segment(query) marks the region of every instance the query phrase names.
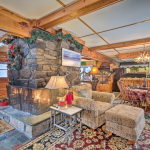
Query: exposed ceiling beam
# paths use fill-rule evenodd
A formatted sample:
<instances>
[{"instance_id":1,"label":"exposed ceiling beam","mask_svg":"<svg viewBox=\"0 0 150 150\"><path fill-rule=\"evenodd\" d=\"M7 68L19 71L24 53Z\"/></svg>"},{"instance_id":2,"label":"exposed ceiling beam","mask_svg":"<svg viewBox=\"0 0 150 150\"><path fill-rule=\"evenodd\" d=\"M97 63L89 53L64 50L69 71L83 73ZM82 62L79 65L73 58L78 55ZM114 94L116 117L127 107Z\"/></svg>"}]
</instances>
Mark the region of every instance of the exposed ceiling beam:
<instances>
[{"instance_id":1,"label":"exposed ceiling beam","mask_svg":"<svg viewBox=\"0 0 150 150\"><path fill-rule=\"evenodd\" d=\"M140 45L145 44L149 44L150 42L150 38L143 38L145 39L141 39L129 41L116 43L111 44L107 45L98 46L89 48L89 51L92 51L103 50L117 48L126 47Z\"/></svg>"},{"instance_id":2,"label":"exposed ceiling beam","mask_svg":"<svg viewBox=\"0 0 150 150\"><path fill-rule=\"evenodd\" d=\"M137 52L124 53L120 53L119 55L119 59L127 59L136 58L140 56L140 52L144 52L142 51L139 51ZM147 51L144 51L147 52L149 55L150 57L150 50Z\"/></svg>"},{"instance_id":3,"label":"exposed ceiling beam","mask_svg":"<svg viewBox=\"0 0 150 150\"><path fill-rule=\"evenodd\" d=\"M81 39L70 33L63 29L60 29L56 32L62 32L65 36L67 34L71 34L74 39L80 43L80 44L85 45L85 41L84 41Z\"/></svg>"},{"instance_id":4,"label":"exposed ceiling beam","mask_svg":"<svg viewBox=\"0 0 150 150\"><path fill-rule=\"evenodd\" d=\"M92 12L97 10L109 6L118 2L122 1L124 0L79 0L72 3L69 5L65 6L65 8L63 8L48 15L38 20L39 27L44 27L42 28L47 29L58 25L71 20L79 17Z\"/></svg>"},{"instance_id":5,"label":"exposed ceiling beam","mask_svg":"<svg viewBox=\"0 0 150 150\"><path fill-rule=\"evenodd\" d=\"M84 49L82 51L82 55L87 56L94 59L102 62L107 62L109 63L118 62L104 55L97 52L96 51L92 52L88 50L89 48L85 46L84 45Z\"/></svg>"},{"instance_id":6,"label":"exposed ceiling beam","mask_svg":"<svg viewBox=\"0 0 150 150\"><path fill-rule=\"evenodd\" d=\"M0 13L10 18L14 18L12 19L18 22L23 22L29 24L31 24L31 20L24 17L8 9L1 6L0 7Z\"/></svg>"},{"instance_id":7,"label":"exposed ceiling beam","mask_svg":"<svg viewBox=\"0 0 150 150\"><path fill-rule=\"evenodd\" d=\"M31 36L30 32L32 28L30 25L31 25L31 20L27 19L28 18L23 17L20 15L1 6L0 7L0 28L5 30L5 31L21 37L29 37Z\"/></svg>"}]
</instances>

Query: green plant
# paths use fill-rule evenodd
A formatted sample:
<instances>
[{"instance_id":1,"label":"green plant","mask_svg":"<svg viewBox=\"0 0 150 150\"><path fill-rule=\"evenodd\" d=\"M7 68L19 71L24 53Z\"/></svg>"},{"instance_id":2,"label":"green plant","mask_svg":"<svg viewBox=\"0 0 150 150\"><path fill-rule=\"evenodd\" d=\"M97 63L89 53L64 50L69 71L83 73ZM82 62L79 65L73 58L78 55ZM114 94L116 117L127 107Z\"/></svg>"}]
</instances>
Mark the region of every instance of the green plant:
<instances>
[{"instance_id":1,"label":"green plant","mask_svg":"<svg viewBox=\"0 0 150 150\"><path fill-rule=\"evenodd\" d=\"M28 38L24 39L25 43L30 44L31 44L35 43L37 38L39 37L43 39L43 40L50 41L61 39L64 39L69 41L70 43L75 44L75 45L77 48L82 50L83 49L83 45L82 45L71 36L71 34L68 34L64 35L64 34L59 32L56 36L54 35L52 35L45 31L37 30L34 31L33 29L31 32L32 37L31 35L31 38ZM4 44L8 44L12 42L12 40L16 39L14 38L18 38L20 37L12 36L8 36L10 37L6 38L2 41Z\"/></svg>"}]
</instances>

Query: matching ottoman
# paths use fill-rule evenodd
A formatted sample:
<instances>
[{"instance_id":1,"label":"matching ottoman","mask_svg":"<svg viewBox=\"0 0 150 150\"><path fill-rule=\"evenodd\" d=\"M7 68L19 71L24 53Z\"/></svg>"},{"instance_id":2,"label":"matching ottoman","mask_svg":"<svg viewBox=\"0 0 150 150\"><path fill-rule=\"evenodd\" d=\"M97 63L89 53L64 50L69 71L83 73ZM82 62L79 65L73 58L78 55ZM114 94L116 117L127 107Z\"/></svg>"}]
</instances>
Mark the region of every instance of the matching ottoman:
<instances>
[{"instance_id":1,"label":"matching ottoman","mask_svg":"<svg viewBox=\"0 0 150 150\"><path fill-rule=\"evenodd\" d=\"M106 132L107 130L108 134L112 134L113 133L121 137L128 139L130 143L134 145L135 143L138 139L145 126L144 110L140 108L126 105L121 105L121 104L112 108L105 112L106 126Z\"/></svg>"}]
</instances>

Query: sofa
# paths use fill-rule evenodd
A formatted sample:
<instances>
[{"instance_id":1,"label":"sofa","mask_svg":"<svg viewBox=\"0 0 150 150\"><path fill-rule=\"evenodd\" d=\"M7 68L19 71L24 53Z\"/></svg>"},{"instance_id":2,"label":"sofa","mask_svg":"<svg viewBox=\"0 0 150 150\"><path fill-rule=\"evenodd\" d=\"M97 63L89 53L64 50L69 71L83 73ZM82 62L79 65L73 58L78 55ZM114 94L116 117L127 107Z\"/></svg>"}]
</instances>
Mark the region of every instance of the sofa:
<instances>
[{"instance_id":1,"label":"sofa","mask_svg":"<svg viewBox=\"0 0 150 150\"><path fill-rule=\"evenodd\" d=\"M77 107L79 107L83 109L82 114L82 123L86 125L92 129L94 130L98 128L98 127L102 125L106 122L105 117L105 112L111 108L112 108L114 99L115 99L115 95L113 93L101 92L96 91L92 91L92 87L91 84L82 84L84 85L80 85L72 86L72 90L74 95L73 105Z\"/></svg>"}]
</instances>

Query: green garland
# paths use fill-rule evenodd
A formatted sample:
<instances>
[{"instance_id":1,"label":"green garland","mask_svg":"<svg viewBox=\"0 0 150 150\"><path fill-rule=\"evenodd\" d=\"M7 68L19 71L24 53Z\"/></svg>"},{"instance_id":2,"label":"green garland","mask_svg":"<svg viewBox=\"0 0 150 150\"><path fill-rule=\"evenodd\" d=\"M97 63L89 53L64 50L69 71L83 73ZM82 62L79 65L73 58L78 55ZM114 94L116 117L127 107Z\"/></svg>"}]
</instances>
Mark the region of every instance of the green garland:
<instances>
[{"instance_id":1,"label":"green garland","mask_svg":"<svg viewBox=\"0 0 150 150\"><path fill-rule=\"evenodd\" d=\"M75 44L75 45L77 48L82 50L83 49L83 45L82 45L71 36L71 34L68 34L64 35L64 34L59 32L56 36L54 35L52 35L45 31L37 30L36 31L32 30L31 33L32 37L31 35L31 38L28 38L24 39L25 43L30 44L31 44L35 43L37 38L39 37L43 39L43 40L50 41L61 39L63 39L68 40L71 44ZM7 39L6 37L4 40L1 41L5 44L8 44L12 42L14 39L19 38L19 37L14 36L10 35Z\"/></svg>"},{"instance_id":2,"label":"green garland","mask_svg":"<svg viewBox=\"0 0 150 150\"><path fill-rule=\"evenodd\" d=\"M146 71L146 66L142 66L136 67L132 66L134 67L125 67L127 68L134 69L141 68L145 68ZM122 68L124 68L123 66Z\"/></svg>"}]
</instances>

